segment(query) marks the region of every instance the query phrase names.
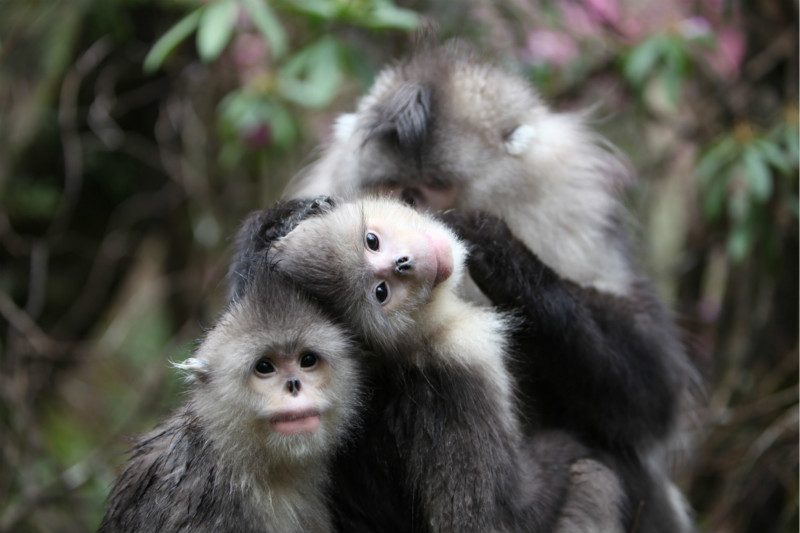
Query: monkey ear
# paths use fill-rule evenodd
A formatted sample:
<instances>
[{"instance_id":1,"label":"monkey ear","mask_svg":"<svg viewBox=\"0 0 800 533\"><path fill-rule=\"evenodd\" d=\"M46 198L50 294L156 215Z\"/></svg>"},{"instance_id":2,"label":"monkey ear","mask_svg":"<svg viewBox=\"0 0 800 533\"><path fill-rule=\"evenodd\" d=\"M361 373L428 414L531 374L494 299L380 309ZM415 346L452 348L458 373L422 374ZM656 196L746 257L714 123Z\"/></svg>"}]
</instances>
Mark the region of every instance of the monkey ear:
<instances>
[{"instance_id":1,"label":"monkey ear","mask_svg":"<svg viewBox=\"0 0 800 533\"><path fill-rule=\"evenodd\" d=\"M338 115L333 125L333 135L335 141L345 141L353 135L356 129L358 119L357 114L353 113Z\"/></svg>"},{"instance_id":2,"label":"monkey ear","mask_svg":"<svg viewBox=\"0 0 800 533\"><path fill-rule=\"evenodd\" d=\"M524 124L515 128L507 137L504 144L507 151L510 155L516 156L520 155L530 147L537 135L536 129L530 125Z\"/></svg>"},{"instance_id":3,"label":"monkey ear","mask_svg":"<svg viewBox=\"0 0 800 533\"><path fill-rule=\"evenodd\" d=\"M210 375L210 370L208 362L206 360L199 358L191 357L180 363L173 362L172 366L187 373L184 378L189 382L193 382L198 381L204 383L208 382Z\"/></svg>"}]
</instances>

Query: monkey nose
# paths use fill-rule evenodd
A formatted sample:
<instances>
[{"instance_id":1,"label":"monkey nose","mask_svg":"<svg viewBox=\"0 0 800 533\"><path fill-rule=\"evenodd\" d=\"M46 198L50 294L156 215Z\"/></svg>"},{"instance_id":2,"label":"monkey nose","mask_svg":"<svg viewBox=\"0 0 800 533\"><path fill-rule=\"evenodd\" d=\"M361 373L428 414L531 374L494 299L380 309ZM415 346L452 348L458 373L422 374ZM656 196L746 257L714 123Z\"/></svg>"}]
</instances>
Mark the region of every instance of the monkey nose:
<instances>
[{"instance_id":1,"label":"monkey nose","mask_svg":"<svg viewBox=\"0 0 800 533\"><path fill-rule=\"evenodd\" d=\"M413 260L408 256L401 256L396 258L395 263L395 270L399 275L412 269L414 265Z\"/></svg>"},{"instance_id":2,"label":"monkey nose","mask_svg":"<svg viewBox=\"0 0 800 533\"><path fill-rule=\"evenodd\" d=\"M286 381L286 388L291 395L296 396L299 392L301 388L301 383L299 379L290 379Z\"/></svg>"}]
</instances>

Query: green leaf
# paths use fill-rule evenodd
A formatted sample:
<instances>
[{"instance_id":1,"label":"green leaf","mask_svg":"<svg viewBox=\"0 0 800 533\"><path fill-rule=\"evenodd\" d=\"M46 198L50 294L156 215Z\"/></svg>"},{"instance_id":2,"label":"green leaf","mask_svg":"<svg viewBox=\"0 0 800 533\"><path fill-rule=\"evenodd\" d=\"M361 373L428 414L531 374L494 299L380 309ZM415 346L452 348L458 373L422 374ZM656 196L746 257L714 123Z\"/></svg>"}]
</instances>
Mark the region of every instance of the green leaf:
<instances>
[{"instance_id":1,"label":"green leaf","mask_svg":"<svg viewBox=\"0 0 800 533\"><path fill-rule=\"evenodd\" d=\"M268 125L273 145L282 148L289 148L296 140L298 133L295 123L285 106L261 95L237 91L228 95L220 104L220 123L225 134L238 139L240 135L264 124Z\"/></svg>"},{"instance_id":2,"label":"green leaf","mask_svg":"<svg viewBox=\"0 0 800 533\"><path fill-rule=\"evenodd\" d=\"M746 147L743 153L742 161L745 171L749 190L756 201L762 203L769 199L773 189L772 176L767 165L760 152L756 149L754 143Z\"/></svg>"},{"instance_id":3,"label":"green leaf","mask_svg":"<svg viewBox=\"0 0 800 533\"><path fill-rule=\"evenodd\" d=\"M751 203L747 190L740 186L736 186L731 191L728 197L728 212L730 217L735 221L744 221L750 214ZM738 182L736 185L740 185Z\"/></svg>"},{"instance_id":4,"label":"green leaf","mask_svg":"<svg viewBox=\"0 0 800 533\"><path fill-rule=\"evenodd\" d=\"M189 36L196 29L202 15L206 8L204 5L184 17L162 36L153 46L147 55L143 63L143 70L148 74L156 71L179 44Z\"/></svg>"},{"instance_id":5,"label":"green leaf","mask_svg":"<svg viewBox=\"0 0 800 533\"><path fill-rule=\"evenodd\" d=\"M342 71L342 55L341 46L333 37L325 36L298 52L285 64L278 77L278 90L283 98L309 108L322 108L328 105L338 92L344 77Z\"/></svg>"},{"instance_id":6,"label":"green leaf","mask_svg":"<svg viewBox=\"0 0 800 533\"><path fill-rule=\"evenodd\" d=\"M271 104L266 110L267 114L266 118L272 130L273 138L275 145L283 149L287 149L291 147L297 136L297 129L289 111L282 105L276 102L271 102Z\"/></svg>"},{"instance_id":7,"label":"green leaf","mask_svg":"<svg viewBox=\"0 0 800 533\"><path fill-rule=\"evenodd\" d=\"M717 221L722 215L727 194L727 180L714 180L702 195L703 212L707 220L712 221Z\"/></svg>"},{"instance_id":8,"label":"green leaf","mask_svg":"<svg viewBox=\"0 0 800 533\"><path fill-rule=\"evenodd\" d=\"M733 262L737 263L743 260L752 247L754 232L752 231L754 224L744 221L735 225L728 235L726 246L727 253Z\"/></svg>"},{"instance_id":9,"label":"green leaf","mask_svg":"<svg viewBox=\"0 0 800 533\"><path fill-rule=\"evenodd\" d=\"M286 9L309 16L329 20L337 18L341 10L340 7L333 2L324 0L292 0L284 3Z\"/></svg>"},{"instance_id":10,"label":"green leaf","mask_svg":"<svg viewBox=\"0 0 800 533\"><path fill-rule=\"evenodd\" d=\"M391 4L386 4L377 7L370 11L365 21L366 26L373 29L395 29L407 31L412 31L418 28L420 19L417 13L410 10L397 7Z\"/></svg>"},{"instance_id":11,"label":"green leaf","mask_svg":"<svg viewBox=\"0 0 800 533\"><path fill-rule=\"evenodd\" d=\"M205 62L211 62L218 58L231 38L238 9L238 5L232 0L220 0L215 3L208 4L199 22L197 34L197 47L200 58Z\"/></svg>"},{"instance_id":12,"label":"green leaf","mask_svg":"<svg viewBox=\"0 0 800 533\"><path fill-rule=\"evenodd\" d=\"M689 58L683 41L676 38L665 38L663 45L663 52L666 63L665 74L666 87L668 96L673 104L678 105L680 100L681 88L684 79L689 69Z\"/></svg>"},{"instance_id":13,"label":"green leaf","mask_svg":"<svg viewBox=\"0 0 800 533\"><path fill-rule=\"evenodd\" d=\"M288 49L288 37L282 25L265 0L240 0L251 17L257 29L263 36L269 45L271 53L273 58L278 59L284 56Z\"/></svg>"},{"instance_id":14,"label":"green leaf","mask_svg":"<svg viewBox=\"0 0 800 533\"><path fill-rule=\"evenodd\" d=\"M623 75L631 84L637 87L641 87L649 76L659 61L663 53L664 41L664 36L660 35L656 35L649 38L637 46L631 51L623 65Z\"/></svg>"},{"instance_id":15,"label":"green leaf","mask_svg":"<svg viewBox=\"0 0 800 533\"><path fill-rule=\"evenodd\" d=\"M785 175L791 172L789 161L787 157L780 148L779 146L768 140L764 139L759 139L754 143L763 157L769 164L780 172Z\"/></svg>"},{"instance_id":16,"label":"green leaf","mask_svg":"<svg viewBox=\"0 0 800 533\"><path fill-rule=\"evenodd\" d=\"M726 136L703 155L697 165L695 172L696 177L702 187L706 187L718 177L723 174L723 170L730 165L735 159L739 150L739 146L733 136Z\"/></svg>"}]
</instances>

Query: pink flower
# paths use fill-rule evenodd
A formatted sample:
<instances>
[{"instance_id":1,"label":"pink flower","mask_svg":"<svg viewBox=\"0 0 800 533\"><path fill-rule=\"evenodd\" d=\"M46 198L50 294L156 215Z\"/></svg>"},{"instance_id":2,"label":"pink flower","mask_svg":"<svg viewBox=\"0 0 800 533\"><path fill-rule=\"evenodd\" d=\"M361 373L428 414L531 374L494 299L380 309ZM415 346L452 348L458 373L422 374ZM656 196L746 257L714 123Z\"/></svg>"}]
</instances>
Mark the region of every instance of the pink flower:
<instances>
[{"instance_id":1,"label":"pink flower","mask_svg":"<svg viewBox=\"0 0 800 533\"><path fill-rule=\"evenodd\" d=\"M242 33L235 38L232 51L233 59L240 77L245 83L254 77L264 70L269 61L268 50L267 45L261 36L253 33Z\"/></svg>"},{"instance_id":2,"label":"pink flower","mask_svg":"<svg viewBox=\"0 0 800 533\"><path fill-rule=\"evenodd\" d=\"M618 2L615 0L583 0L583 4L589 12L597 21L614 25L620 20L620 11Z\"/></svg>"},{"instance_id":3,"label":"pink flower","mask_svg":"<svg viewBox=\"0 0 800 533\"><path fill-rule=\"evenodd\" d=\"M578 46L572 37L564 33L551 30L535 30L529 33L525 49L523 53L524 59L533 65L550 64L559 67L566 65L577 57L579 52Z\"/></svg>"},{"instance_id":4,"label":"pink flower","mask_svg":"<svg viewBox=\"0 0 800 533\"><path fill-rule=\"evenodd\" d=\"M735 79L739 76L746 49L746 39L744 33L740 30L730 27L722 28L717 31L717 46L715 51L709 59L711 65L723 76L729 79Z\"/></svg>"},{"instance_id":5,"label":"pink flower","mask_svg":"<svg viewBox=\"0 0 800 533\"><path fill-rule=\"evenodd\" d=\"M571 34L581 36L596 36L600 34L602 30L602 23L590 15L586 8L579 4L571 2L563 2L559 4L565 27L569 30Z\"/></svg>"}]
</instances>

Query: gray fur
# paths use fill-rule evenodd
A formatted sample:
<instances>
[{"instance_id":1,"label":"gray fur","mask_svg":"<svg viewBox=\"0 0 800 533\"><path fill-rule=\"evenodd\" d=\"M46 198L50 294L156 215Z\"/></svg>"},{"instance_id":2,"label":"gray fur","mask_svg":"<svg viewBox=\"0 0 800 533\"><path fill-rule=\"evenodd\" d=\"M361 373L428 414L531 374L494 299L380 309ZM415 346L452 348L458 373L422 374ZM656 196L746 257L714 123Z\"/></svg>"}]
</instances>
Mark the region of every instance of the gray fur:
<instances>
[{"instance_id":1,"label":"gray fur","mask_svg":"<svg viewBox=\"0 0 800 533\"><path fill-rule=\"evenodd\" d=\"M387 191L422 208L489 213L502 219L517 239L547 268L556 273L570 300L626 319L615 327L631 331L633 360L614 359L636 376L659 376L668 397L659 408L669 412L656 430L627 411L636 401L607 406L619 418L632 420L630 433L613 431L599 439L603 448L611 440L625 451L614 453L645 465L630 476L633 485L650 476L654 481L654 491L673 494L663 501L683 531L691 530L688 509L669 479L669 453L678 441L677 420L693 406L692 393L700 381L684 350L677 328L635 261L623 226L628 217L619 200L620 189L634 180L629 162L605 139L590 129L587 113L565 113L552 110L526 80L479 58L464 43L452 42L440 48L421 50L410 59L383 69L371 90L359 101L356 110L318 160L298 175L285 192L287 198L329 194L357 197L365 193ZM472 301L501 305L507 303L488 298L475 285L466 282L461 292ZM584 369L584 375L603 375L598 384L611 383L602 372L611 366L597 353L597 367ZM610 341L604 344L612 357L628 348ZM532 299L520 286L537 284L538 279L515 280L524 299ZM590 389L568 383L560 389L581 394ZM538 344L527 354L533 362L542 355ZM428 97L424 102L410 98L411 88ZM398 114L415 120L376 120ZM528 372L540 380L539 367L533 366ZM653 532L672 526L654 524ZM399 142L410 137L415 143ZM543 379L560 380L548 374ZM597 405L593 397L585 403Z\"/></svg>"},{"instance_id":2,"label":"gray fur","mask_svg":"<svg viewBox=\"0 0 800 533\"><path fill-rule=\"evenodd\" d=\"M386 199L343 202L329 212L305 220L270 248L268 261L308 291L335 319L345 321L377 356L375 386L364 433L340 462L341 473L333 477L340 483L336 505L342 530L445 532L542 531L566 533L596 530L621 531L621 491L611 471L596 463L591 473L574 461L587 455L583 447L565 434L551 431L525 438L513 404L514 384L507 370L508 356L505 338L510 324L505 316L462 300L456 293L465 260L463 247L447 228L401 204ZM434 225L449 236L455 259L453 275L431 290L421 289L400 307L388 312L375 302L371 290L371 274L365 262L364 234L370 220L388 221L416 235ZM382 521L380 514L393 517L394 522ZM391 497L398 501L399 509L388 501ZM363 476L352 472L363 467Z\"/></svg>"},{"instance_id":3,"label":"gray fur","mask_svg":"<svg viewBox=\"0 0 800 533\"><path fill-rule=\"evenodd\" d=\"M326 533L334 530L328 508L329 459L356 425L360 386L355 347L346 331L332 323L296 292L288 280L276 277L263 267L251 280L247 288L206 335L192 357L180 366L191 376L187 403L155 430L139 439L111 494L109 506L99 532L216 532L221 531L290 533L313 532ZM270 400L248 385L255 365L263 356L288 357L311 350L321 358L320 369L328 377L315 392L322 415L319 429L312 433L285 435L273 431L267 419L270 414Z\"/></svg>"}]
</instances>

